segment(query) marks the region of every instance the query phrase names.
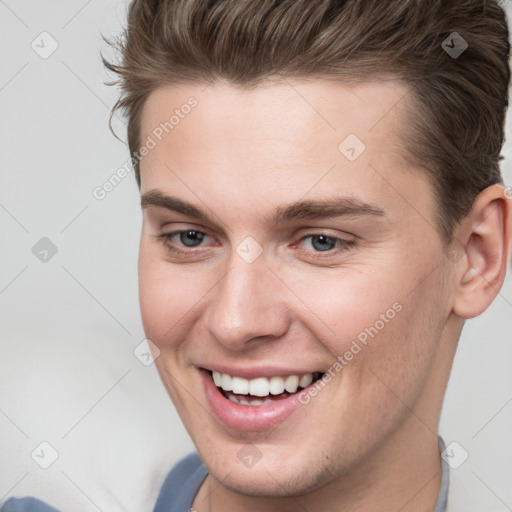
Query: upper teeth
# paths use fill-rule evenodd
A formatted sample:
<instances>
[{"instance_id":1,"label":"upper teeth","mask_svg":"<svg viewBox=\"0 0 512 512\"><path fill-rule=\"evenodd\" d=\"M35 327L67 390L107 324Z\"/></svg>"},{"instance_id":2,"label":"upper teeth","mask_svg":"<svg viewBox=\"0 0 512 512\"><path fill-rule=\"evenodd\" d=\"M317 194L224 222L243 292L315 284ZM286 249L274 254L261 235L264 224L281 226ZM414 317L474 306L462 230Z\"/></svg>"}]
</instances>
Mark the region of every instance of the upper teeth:
<instances>
[{"instance_id":1,"label":"upper teeth","mask_svg":"<svg viewBox=\"0 0 512 512\"><path fill-rule=\"evenodd\" d=\"M225 391L231 391L236 394L248 395L263 397L270 394L277 395L286 391L290 393L295 393L299 387L304 388L308 386L312 383L314 377L312 373L306 374L301 376L295 375L291 375L284 377L279 376L268 378L262 377L250 380L213 371L212 375L216 386L221 388Z\"/></svg>"}]
</instances>

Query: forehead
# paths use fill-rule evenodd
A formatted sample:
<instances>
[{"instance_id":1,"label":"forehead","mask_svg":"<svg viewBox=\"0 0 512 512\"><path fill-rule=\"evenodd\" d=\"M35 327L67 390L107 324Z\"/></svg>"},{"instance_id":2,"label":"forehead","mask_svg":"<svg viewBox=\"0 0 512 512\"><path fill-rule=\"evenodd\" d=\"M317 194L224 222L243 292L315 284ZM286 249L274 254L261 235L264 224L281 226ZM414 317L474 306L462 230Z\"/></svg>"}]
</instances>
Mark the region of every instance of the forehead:
<instances>
[{"instance_id":1,"label":"forehead","mask_svg":"<svg viewBox=\"0 0 512 512\"><path fill-rule=\"evenodd\" d=\"M240 87L224 82L215 82L211 84L192 84L184 86L162 86L150 94L143 108L141 119L141 134L152 132L161 123L169 121L173 113L178 114L172 122L172 132L180 126L179 132L186 136L187 123L180 122L190 114L197 122L194 127L195 132L201 124L205 134L216 132L216 127L222 125L224 137L239 140L243 137L259 137L267 133L279 134L280 141L297 140L301 135L309 140L315 132L315 139L322 140L337 139L345 133L354 133L363 136L372 132L374 137L397 127L396 122L398 118L402 120L410 90L405 83L393 79L365 82L338 82L322 80L294 80L270 81L251 87ZM198 103L191 112L187 105L192 97Z\"/></svg>"},{"instance_id":2,"label":"forehead","mask_svg":"<svg viewBox=\"0 0 512 512\"><path fill-rule=\"evenodd\" d=\"M308 195L308 199L322 198L334 191L349 196L363 196L375 205L390 200L401 213L406 213L412 203L426 215L431 213L431 193L423 174L409 165L404 157L403 137L407 130L406 116L409 106L409 88L398 80L351 83L340 83L316 80L268 82L251 88L240 88L223 82L182 86L164 86L152 93L145 104L141 118L141 143L153 139L154 147L141 162L141 193L151 190L177 191L192 199L194 194L207 195L219 204L228 194L233 206L240 197L240 208L247 207L254 209L263 198L270 207Z\"/></svg>"}]
</instances>

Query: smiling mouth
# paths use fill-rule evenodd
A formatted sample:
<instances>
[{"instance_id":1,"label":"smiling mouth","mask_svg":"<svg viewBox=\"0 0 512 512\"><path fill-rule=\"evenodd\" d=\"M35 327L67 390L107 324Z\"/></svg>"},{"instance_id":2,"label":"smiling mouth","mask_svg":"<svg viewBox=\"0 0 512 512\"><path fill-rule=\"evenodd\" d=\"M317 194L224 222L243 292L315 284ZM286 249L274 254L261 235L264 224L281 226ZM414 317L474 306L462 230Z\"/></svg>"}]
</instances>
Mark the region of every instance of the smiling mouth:
<instances>
[{"instance_id":1,"label":"smiling mouth","mask_svg":"<svg viewBox=\"0 0 512 512\"><path fill-rule=\"evenodd\" d=\"M231 402L241 405L252 406L260 406L274 403L277 401L285 399L301 391L321 379L324 373L317 372L300 375L277 376L269 378L263 377L252 379L246 379L241 377L233 376L215 371L209 371L210 375L216 386L222 395Z\"/></svg>"}]
</instances>

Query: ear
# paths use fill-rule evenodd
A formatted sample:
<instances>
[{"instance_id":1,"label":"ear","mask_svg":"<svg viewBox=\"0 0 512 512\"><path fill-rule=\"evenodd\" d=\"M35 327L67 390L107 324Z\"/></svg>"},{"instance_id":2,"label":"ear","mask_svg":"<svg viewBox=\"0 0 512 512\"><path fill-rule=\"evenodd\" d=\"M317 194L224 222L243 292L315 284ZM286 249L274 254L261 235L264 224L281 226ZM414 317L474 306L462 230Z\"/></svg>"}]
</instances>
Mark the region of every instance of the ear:
<instances>
[{"instance_id":1,"label":"ear","mask_svg":"<svg viewBox=\"0 0 512 512\"><path fill-rule=\"evenodd\" d=\"M509 260L512 242L512 197L510 188L506 189L500 185L492 185L481 192L476 198L471 211L467 218L462 222L456 231L455 237L462 248L462 257L458 258L456 274L456 287L453 308L453 312L463 318L471 318L477 316L486 310L499 292L504 282Z\"/></svg>"}]
</instances>

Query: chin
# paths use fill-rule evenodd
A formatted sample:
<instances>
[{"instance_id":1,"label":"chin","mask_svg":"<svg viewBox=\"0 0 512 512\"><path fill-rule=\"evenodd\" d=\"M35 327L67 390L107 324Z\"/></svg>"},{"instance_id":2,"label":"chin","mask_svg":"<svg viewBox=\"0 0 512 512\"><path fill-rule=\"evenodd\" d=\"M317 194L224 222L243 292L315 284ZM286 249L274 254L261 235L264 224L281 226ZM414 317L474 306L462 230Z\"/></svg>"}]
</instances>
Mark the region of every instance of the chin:
<instances>
[{"instance_id":1,"label":"chin","mask_svg":"<svg viewBox=\"0 0 512 512\"><path fill-rule=\"evenodd\" d=\"M327 464L323 467L319 466L319 461L305 461L296 456L287 456L280 454L276 454L271 457L263 456L250 467L245 466L237 457L238 448L233 455L226 455L227 451L216 455L204 454L207 456L202 458L211 476L224 487L235 493L253 497L268 498L288 497L304 495L322 487L335 477L331 474L332 464Z\"/></svg>"},{"instance_id":2,"label":"chin","mask_svg":"<svg viewBox=\"0 0 512 512\"><path fill-rule=\"evenodd\" d=\"M254 471L248 470L238 474L231 473L224 478L220 478L216 475L212 473L213 478L219 481L225 487L233 492L247 496L265 498L272 498L296 496L302 494L306 494L318 487L316 480L321 480L321 478L315 479L316 482L308 482L308 477L298 468L293 472L296 474L280 474L275 472L270 469L262 468L258 471Z\"/></svg>"}]
</instances>

